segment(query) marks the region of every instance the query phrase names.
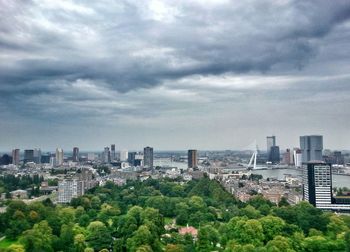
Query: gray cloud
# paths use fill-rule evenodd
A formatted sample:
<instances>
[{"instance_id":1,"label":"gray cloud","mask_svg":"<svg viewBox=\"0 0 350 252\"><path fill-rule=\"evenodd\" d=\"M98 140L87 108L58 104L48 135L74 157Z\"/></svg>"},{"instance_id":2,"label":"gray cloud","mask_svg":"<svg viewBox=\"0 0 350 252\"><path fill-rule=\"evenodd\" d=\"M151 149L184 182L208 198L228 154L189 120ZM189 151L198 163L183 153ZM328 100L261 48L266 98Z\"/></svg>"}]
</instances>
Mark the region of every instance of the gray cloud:
<instances>
[{"instance_id":1,"label":"gray cloud","mask_svg":"<svg viewBox=\"0 0 350 252\"><path fill-rule=\"evenodd\" d=\"M246 3L226 0L216 1L178 1L174 3L158 0L138 2L125 0L121 1L41 1L0 1L0 105L4 113L10 112L10 120L32 121L31 128L36 122L70 128L81 123L88 123L94 131L101 120L108 126L116 124L121 128L137 124L141 128L162 132L163 127L183 129L181 116L192 123L199 119L214 127L209 120L217 120L224 124L223 117L217 118L217 110L229 110L231 114L249 121L255 115L262 121L262 126L274 106L283 108L289 105L295 107L293 113L314 99L315 104L321 104L328 94L337 99L338 90L342 90L345 96L339 96L342 102L332 105L334 109L347 105L348 77L340 77L347 73L342 65L348 63L349 59L343 51L348 51L350 4L347 0L331 1L275 1L265 0ZM261 115L251 109L258 101L265 102L265 107ZM248 134L244 127L233 123L236 127ZM223 112L232 124L234 117ZM272 126L267 119L265 130ZM19 117L11 119L11 113ZM282 112L280 120L286 120ZM333 76L328 83L327 76ZM322 107L317 113L328 108ZM167 120L169 115L175 120ZM245 110L249 115L246 119ZM125 131L131 133L131 128Z\"/></svg>"}]
</instances>

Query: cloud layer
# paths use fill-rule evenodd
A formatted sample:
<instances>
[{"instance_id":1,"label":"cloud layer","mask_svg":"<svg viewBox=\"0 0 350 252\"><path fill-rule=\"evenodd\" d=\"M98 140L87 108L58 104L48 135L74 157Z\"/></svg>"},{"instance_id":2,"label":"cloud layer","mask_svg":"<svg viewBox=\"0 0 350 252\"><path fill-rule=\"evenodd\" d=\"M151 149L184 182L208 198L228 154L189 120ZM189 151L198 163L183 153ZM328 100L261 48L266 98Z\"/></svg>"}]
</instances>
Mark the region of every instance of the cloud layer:
<instances>
[{"instance_id":1,"label":"cloud layer","mask_svg":"<svg viewBox=\"0 0 350 252\"><path fill-rule=\"evenodd\" d=\"M265 135L275 133L283 146L296 145L298 134L321 133L327 137L330 148L348 148L350 140L343 137L350 123L349 113L345 108L350 105L350 93L348 68L350 51L350 4L347 0L331 1L253 0L244 2L224 0L216 1L140 1L52 1L48 0L16 1L1 0L0 5L0 110L6 119L3 124L4 140L0 145L2 149L31 144L49 148L59 145L67 146L80 145L84 148L99 148L111 142L120 142L120 148L137 148L150 143L159 148L171 149L192 147L212 149L231 148L242 148L256 137L263 147Z\"/></svg>"}]
</instances>

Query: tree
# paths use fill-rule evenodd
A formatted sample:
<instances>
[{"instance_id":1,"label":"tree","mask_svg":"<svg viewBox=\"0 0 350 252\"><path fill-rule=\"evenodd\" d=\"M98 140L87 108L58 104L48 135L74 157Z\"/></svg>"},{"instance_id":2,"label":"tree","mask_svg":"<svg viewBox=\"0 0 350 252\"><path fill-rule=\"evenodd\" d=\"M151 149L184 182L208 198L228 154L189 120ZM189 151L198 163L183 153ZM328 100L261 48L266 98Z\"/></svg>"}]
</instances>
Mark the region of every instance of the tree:
<instances>
[{"instance_id":1,"label":"tree","mask_svg":"<svg viewBox=\"0 0 350 252\"><path fill-rule=\"evenodd\" d=\"M283 229L285 225L285 223L281 218L272 216L265 216L259 220L262 225L265 238L265 242L267 242L273 239L275 236L280 235L281 235Z\"/></svg>"},{"instance_id":2,"label":"tree","mask_svg":"<svg viewBox=\"0 0 350 252\"><path fill-rule=\"evenodd\" d=\"M74 238L74 247L76 252L83 252L86 247L85 236L82 234L77 234Z\"/></svg>"},{"instance_id":3,"label":"tree","mask_svg":"<svg viewBox=\"0 0 350 252\"><path fill-rule=\"evenodd\" d=\"M339 217L335 215L331 215L329 221L330 219L330 221L327 226L327 229L328 235L334 239L335 239L338 234L348 231L349 229L344 221Z\"/></svg>"},{"instance_id":4,"label":"tree","mask_svg":"<svg viewBox=\"0 0 350 252\"><path fill-rule=\"evenodd\" d=\"M290 205L288 202L286 197L282 197L278 204L279 207L288 206Z\"/></svg>"},{"instance_id":5,"label":"tree","mask_svg":"<svg viewBox=\"0 0 350 252\"><path fill-rule=\"evenodd\" d=\"M216 246L216 245L219 241L219 234L216 229L209 225L207 225L205 226L200 228L198 234L198 238L197 247L198 251L212 251Z\"/></svg>"},{"instance_id":6,"label":"tree","mask_svg":"<svg viewBox=\"0 0 350 252\"><path fill-rule=\"evenodd\" d=\"M240 243L247 244L252 244L256 246L259 246L263 244L264 238L263 228L261 224L258 220L251 219L246 221L242 220L239 220L236 225L234 229L234 238L236 238Z\"/></svg>"},{"instance_id":7,"label":"tree","mask_svg":"<svg viewBox=\"0 0 350 252\"><path fill-rule=\"evenodd\" d=\"M242 216L246 216L250 219L256 219L260 217L261 216L260 212L253 207L254 206L248 205L244 208L240 209L240 215Z\"/></svg>"},{"instance_id":8,"label":"tree","mask_svg":"<svg viewBox=\"0 0 350 252\"><path fill-rule=\"evenodd\" d=\"M155 239L155 238L152 234L149 229L146 225L141 225L138 229L138 230L134 232L133 236L131 238L127 239L127 247L131 252L136 251L139 247L144 245L151 246L152 246Z\"/></svg>"},{"instance_id":9,"label":"tree","mask_svg":"<svg viewBox=\"0 0 350 252\"><path fill-rule=\"evenodd\" d=\"M98 251L104 248L109 248L111 247L112 239L111 235L108 230L107 228L102 222L98 221L93 221L95 222L91 222L87 228L88 232L87 241L90 247L91 247Z\"/></svg>"},{"instance_id":10,"label":"tree","mask_svg":"<svg viewBox=\"0 0 350 252\"><path fill-rule=\"evenodd\" d=\"M267 246L268 251L287 251L292 249L292 247L290 241L286 238L278 235L276 236L275 236L273 240L271 240L268 242L266 248Z\"/></svg>"},{"instance_id":11,"label":"tree","mask_svg":"<svg viewBox=\"0 0 350 252\"><path fill-rule=\"evenodd\" d=\"M180 244L167 244L167 246L165 248L165 252L184 252L185 250L184 251L184 246Z\"/></svg>"},{"instance_id":12,"label":"tree","mask_svg":"<svg viewBox=\"0 0 350 252\"><path fill-rule=\"evenodd\" d=\"M68 248L72 248L73 247L74 239L73 224L71 223L67 224L64 224L62 225L59 239L60 245L63 251L64 250L68 250Z\"/></svg>"},{"instance_id":13,"label":"tree","mask_svg":"<svg viewBox=\"0 0 350 252\"><path fill-rule=\"evenodd\" d=\"M18 244L14 244L10 245L6 251L9 252L25 252L25 250L23 246Z\"/></svg>"},{"instance_id":14,"label":"tree","mask_svg":"<svg viewBox=\"0 0 350 252\"><path fill-rule=\"evenodd\" d=\"M346 252L350 252L350 231L346 232L346 233L344 237L346 249Z\"/></svg>"},{"instance_id":15,"label":"tree","mask_svg":"<svg viewBox=\"0 0 350 252\"><path fill-rule=\"evenodd\" d=\"M22 238L21 236L20 241L24 246L26 251L29 252L38 252L53 251L51 244L52 244L52 230L49 226L47 222L48 221L42 221L37 224L34 225L33 229L28 230L24 232Z\"/></svg>"}]
</instances>

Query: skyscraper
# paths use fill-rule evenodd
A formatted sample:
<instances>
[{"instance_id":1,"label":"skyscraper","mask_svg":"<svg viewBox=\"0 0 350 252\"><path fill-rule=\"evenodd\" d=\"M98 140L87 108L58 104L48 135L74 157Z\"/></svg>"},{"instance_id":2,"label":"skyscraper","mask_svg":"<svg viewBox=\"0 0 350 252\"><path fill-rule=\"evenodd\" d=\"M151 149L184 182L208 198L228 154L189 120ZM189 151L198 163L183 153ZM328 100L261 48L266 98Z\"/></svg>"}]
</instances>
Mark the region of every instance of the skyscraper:
<instances>
[{"instance_id":1,"label":"skyscraper","mask_svg":"<svg viewBox=\"0 0 350 252\"><path fill-rule=\"evenodd\" d=\"M144 150L144 166L149 168L153 168L153 148L151 147L145 147Z\"/></svg>"},{"instance_id":2,"label":"skyscraper","mask_svg":"<svg viewBox=\"0 0 350 252\"><path fill-rule=\"evenodd\" d=\"M41 163L45 164L49 164L50 162L51 154L52 153L48 152L41 155Z\"/></svg>"},{"instance_id":3,"label":"skyscraper","mask_svg":"<svg viewBox=\"0 0 350 252\"><path fill-rule=\"evenodd\" d=\"M73 150L73 158L72 156L73 162L79 162L79 148L78 147L74 147Z\"/></svg>"},{"instance_id":4,"label":"skyscraper","mask_svg":"<svg viewBox=\"0 0 350 252\"><path fill-rule=\"evenodd\" d=\"M115 160L116 159L115 144L111 144L111 160Z\"/></svg>"},{"instance_id":5,"label":"skyscraper","mask_svg":"<svg viewBox=\"0 0 350 252\"><path fill-rule=\"evenodd\" d=\"M309 162L304 165L303 172L303 193L304 199L314 206L319 208L328 207L332 202L332 180L331 165L323 162Z\"/></svg>"},{"instance_id":6,"label":"skyscraper","mask_svg":"<svg viewBox=\"0 0 350 252\"><path fill-rule=\"evenodd\" d=\"M110 163L111 161L111 159L109 147L105 147L104 149L103 156L103 162L106 163Z\"/></svg>"},{"instance_id":7,"label":"skyscraper","mask_svg":"<svg viewBox=\"0 0 350 252\"><path fill-rule=\"evenodd\" d=\"M197 150L188 150L188 168L196 168L198 166L197 163Z\"/></svg>"},{"instance_id":8,"label":"skyscraper","mask_svg":"<svg viewBox=\"0 0 350 252\"><path fill-rule=\"evenodd\" d=\"M131 166L135 166L135 162L136 152L129 152L128 155L128 161Z\"/></svg>"},{"instance_id":9,"label":"skyscraper","mask_svg":"<svg viewBox=\"0 0 350 252\"><path fill-rule=\"evenodd\" d=\"M279 146L272 146L270 150L270 154L269 161L270 161L275 164L280 162L280 151Z\"/></svg>"},{"instance_id":10,"label":"skyscraper","mask_svg":"<svg viewBox=\"0 0 350 252\"><path fill-rule=\"evenodd\" d=\"M295 167L298 168L302 167L302 154L300 149L298 148L294 148L293 153L293 159Z\"/></svg>"},{"instance_id":11,"label":"skyscraper","mask_svg":"<svg viewBox=\"0 0 350 252\"><path fill-rule=\"evenodd\" d=\"M14 165L18 165L20 160L20 149L13 149L12 152L12 162Z\"/></svg>"},{"instance_id":12,"label":"skyscraper","mask_svg":"<svg viewBox=\"0 0 350 252\"><path fill-rule=\"evenodd\" d=\"M30 149L31 150L24 150L24 163L30 162L34 162L34 150Z\"/></svg>"},{"instance_id":13,"label":"skyscraper","mask_svg":"<svg viewBox=\"0 0 350 252\"><path fill-rule=\"evenodd\" d=\"M64 158L64 153L62 148L56 148L56 165L59 166L63 164Z\"/></svg>"},{"instance_id":14,"label":"skyscraper","mask_svg":"<svg viewBox=\"0 0 350 252\"><path fill-rule=\"evenodd\" d=\"M128 151L127 150L123 150L121 151L120 152L120 161L127 161L128 159Z\"/></svg>"},{"instance_id":15,"label":"skyscraper","mask_svg":"<svg viewBox=\"0 0 350 252\"><path fill-rule=\"evenodd\" d=\"M312 135L308 136L300 136L300 147L302 154L302 160L304 164L304 162L313 161L322 161L323 140L323 137L320 135Z\"/></svg>"},{"instance_id":16,"label":"skyscraper","mask_svg":"<svg viewBox=\"0 0 350 252\"><path fill-rule=\"evenodd\" d=\"M36 164L40 164L41 162L41 150L39 149L34 149L33 158L33 160Z\"/></svg>"},{"instance_id":17,"label":"skyscraper","mask_svg":"<svg viewBox=\"0 0 350 252\"><path fill-rule=\"evenodd\" d=\"M274 146L276 146L276 137L274 136L267 136L267 157L268 161L271 161L272 163L271 156L271 148Z\"/></svg>"}]
</instances>

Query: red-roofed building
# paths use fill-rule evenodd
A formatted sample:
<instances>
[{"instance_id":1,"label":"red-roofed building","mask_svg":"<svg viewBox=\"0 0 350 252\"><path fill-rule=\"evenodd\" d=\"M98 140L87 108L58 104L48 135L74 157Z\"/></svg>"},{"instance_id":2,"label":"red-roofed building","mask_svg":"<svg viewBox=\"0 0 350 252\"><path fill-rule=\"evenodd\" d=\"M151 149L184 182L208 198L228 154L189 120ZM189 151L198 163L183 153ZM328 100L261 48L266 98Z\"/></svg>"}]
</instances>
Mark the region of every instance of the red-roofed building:
<instances>
[{"instance_id":1,"label":"red-roofed building","mask_svg":"<svg viewBox=\"0 0 350 252\"><path fill-rule=\"evenodd\" d=\"M187 227L180 228L179 230L179 234L184 235L189 234L193 236L195 238L196 238L198 234L198 230L195 228L191 226L187 226Z\"/></svg>"}]
</instances>

